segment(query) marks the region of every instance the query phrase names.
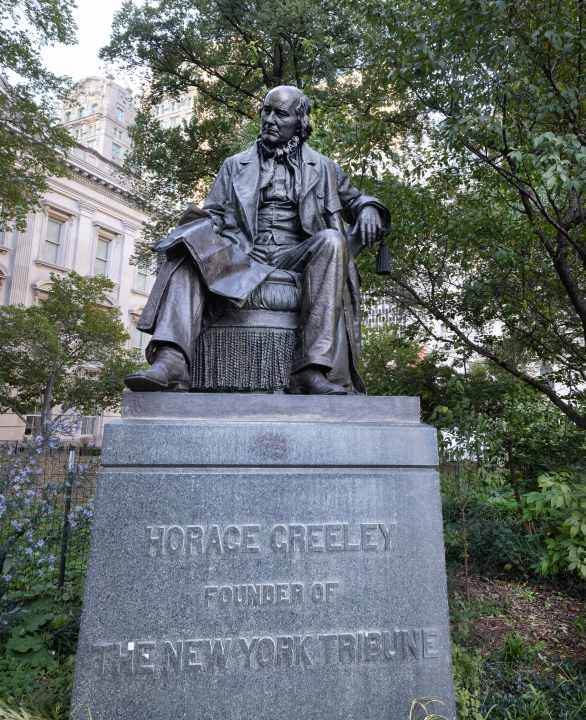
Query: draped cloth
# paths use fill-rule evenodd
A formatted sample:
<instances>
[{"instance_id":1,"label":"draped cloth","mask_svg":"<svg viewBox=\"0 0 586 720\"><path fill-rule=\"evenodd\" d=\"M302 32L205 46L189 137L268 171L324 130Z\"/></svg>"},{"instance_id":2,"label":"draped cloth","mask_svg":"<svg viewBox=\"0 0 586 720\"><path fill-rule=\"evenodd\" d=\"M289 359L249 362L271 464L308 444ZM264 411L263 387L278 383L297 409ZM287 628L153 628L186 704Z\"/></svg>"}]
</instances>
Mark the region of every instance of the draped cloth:
<instances>
[{"instance_id":1,"label":"draped cloth","mask_svg":"<svg viewBox=\"0 0 586 720\"><path fill-rule=\"evenodd\" d=\"M155 245L155 251L164 251L167 258L160 270L137 328L151 334L155 333L158 315L168 295L173 276L185 261L185 251L198 269L203 283L202 293L210 293L200 333L230 301L241 307L248 296L274 269L271 265L255 260L251 255L257 236L262 157L260 147L256 144L247 150L225 161L208 195L203 210L190 205L170 235ZM297 196L301 239L306 240L323 230L332 229L344 234L348 244L348 266L347 279L343 292L342 331L346 338L347 350L345 354L354 393L366 393L358 371L360 348L360 281L354 258L362 247L352 227L345 229L345 222L354 225L362 208L369 204L379 210L386 235L390 229L390 212L377 198L360 194L339 165L303 144L297 152L300 178ZM340 374L335 365L327 376L333 382Z\"/></svg>"}]
</instances>

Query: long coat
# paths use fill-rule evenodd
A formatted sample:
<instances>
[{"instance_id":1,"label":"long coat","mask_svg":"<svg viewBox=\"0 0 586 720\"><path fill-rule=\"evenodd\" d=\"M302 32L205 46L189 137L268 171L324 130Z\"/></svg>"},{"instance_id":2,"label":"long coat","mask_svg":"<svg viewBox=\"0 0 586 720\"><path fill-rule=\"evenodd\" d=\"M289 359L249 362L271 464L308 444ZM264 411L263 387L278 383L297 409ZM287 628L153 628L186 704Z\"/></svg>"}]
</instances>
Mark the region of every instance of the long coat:
<instances>
[{"instance_id":1,"label":"long coat","mask_svg":"<svg viewBox=\"0 0 586 720\"><path fill-rule=\"evenodd\" d=\"M260 178L260 159L257 144L225 161L206 199L203 212L191 205L173 232L153 247L156 252L167 251L179 243L187 246L200 270L207 287L214 293L242 305L248 296L270 273L272 268L252 260L248 255L253 247L256 233ZM327 228L338 230L347 236L350 252L347 290L344 294L344 315L350 352L352 380L358 392L364 392L364 386L358 374L360 343L360 299L359 278L354 258L362 248L360 241L345 224L354 225L362 208L367 205L374 205L382 217L385 234L390 231L390 212L381 202L358 191L338 164L303 144L301 148L301 187L299 195L299 214L302 228L307 238ZM170 278L181 260L169 253L156 281L138 327L145 332L154 332L158 308Z\"/></svg>"}]
</instances>

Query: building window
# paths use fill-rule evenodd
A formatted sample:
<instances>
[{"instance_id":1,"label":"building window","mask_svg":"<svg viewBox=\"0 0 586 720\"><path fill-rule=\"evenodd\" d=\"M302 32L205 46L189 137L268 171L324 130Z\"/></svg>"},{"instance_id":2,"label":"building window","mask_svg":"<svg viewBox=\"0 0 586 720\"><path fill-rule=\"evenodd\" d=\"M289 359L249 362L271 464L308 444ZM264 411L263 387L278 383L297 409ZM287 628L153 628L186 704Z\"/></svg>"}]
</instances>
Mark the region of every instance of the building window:
<instances>
[{"instance_id":1,"label":"building window","mask_svg":"<svg viewBox=\"0 0 586 720\"><path fill-rule=\"evenodd\" d=\"M169 126L172 128L177 127L179 118L176 116L174 117L170 118L170 122Z\"/></svg>"},{"instance_id":2,"label":"building window","mask_svg":"<svg viewBox=\"0 0 586 720\"><path fill-rule=\"evenodd\" d=\"M101 275L108 276L108 263L110 246L110 242L103 238L98 237L95 267L95 275Z\"/></svg>"},{"instance_id":3,"label":"building window","mask_svg":"<svg viewBox=\"0 0 586 720\"><path fill-rule=\"evenodd\" d=\"M189 125L192 119L193 115L193 113L188 113L184 118L185 122Z\"/></svg>"},{"instance_id":4,"label":"building window","mask_svg":"<svg viewBox=\"0 0 586 720\"><path fill-rule=\"evenodd\" d=\"M93 104L91 110L92 114L94 114L98 112L98 104L96 103L97 104Z\"/></svg>"},{"instance_id":5,"label":"building window","mask_svg":"<svg viewBox=\"0 0 586 720\"><path fill-rule=\"evenodd\" d=\"M74 131L74 135L75 139L79 139L80 135L80 130L78 129Z\"/></svg>"},{"instance_id":6,"label":"building window","mask_svg":"<svg viewBox=\"0 0 586 720\"><path fill-rule=\"evenodd\" d=\"M87 143L87 147L91 149L95 149L96 141L97 140L89 140Z\"/></svg>"},{"instance_id":7,"label":"building window","mask_svg":"<svg viewBox=\"0 0 586 720\"><path fill-rule=\"evenodd\" d=\"M112 142L112 156L116 158L120 158L121 156L121 146L116 143Z\"/></svg>"},{"instance_id":8,"label":"building window","mask_svg":"<svg viewBox=\"0 0 586 720\"><path fill-rule=\"evenodd\" d=\"M133 324L132 347L132 349L143 350L145 345L145 339L146 337L144 333L138 329L137 324Z\"/></svg>"},{"instance_id":9,"label":"building window","mask_svg":"<svg viewBox=\"0 0 586 720\"><path fill-rule=\"evenodd\" d=\"M96 417L92 417L84 416L81 423L81 435L89 435L91 436L95 435Z\"/></svg>"},{"instance_id":10,"label":"building window","mask_svg":"<svg viewBox=\"0 0 586 720\"><path fill-rule=\"evenodd\" d=\"M121 131L116 128L114 128L114 137L120 140L122 139L122 135L123 135L122 131Z\"/></svg>"},{"instance_id":11,"label":"building window","mask_svg":"<svg viewBox=\"0 0 586 720\"><path fill-rule=\"evenodd\" d=\"M26 416L26 422L27 424L24 432L25 436L30 435L36 435L40 434L41 426L41 415L36 413L34 414L30 414Z\"/></svg>"},{"instance_id":12,"label":"building window","mask_svg":"<svg viewBox=\"0 0 586 720\"><path fill-rule=\"evenodd\" d=\"M43 259L48 262L54 264L58 263L60 247L61 246L64 222L49 218L47 222L47 227L43 252Z\"/></svg>"},{"instance_id":13,"label":"building window","mask_svg":"<svg viewBox=\"0 0 586 720\"><path fill-rule=\"evenodd\" d=\"M65 115L65 122L70 122L71 120L71 112L67 112Z\"/></svg>"},{"instance_id":14,"label":"building window","mask_svg":"<svg viewBox=\"0 0 586 720\"><path fill-rule=\"evenodd\" d=\"M137 268L137 282L136 289L143 292L147 292L148 282L148 271L142 268Z\"/></svg>"},{"instance_id":15,"label":"building window","mask_svg":"<svg viewBox=\"0 0 586 720\"><path fill-rule=\"evenodd\" d=\"M85 112L84 108L80 108L78 111L78 118L83 118L85 114Z\"/></svg>"},{"instance_id":16,"label":"building window","mask_svg":"<svg viewBox=\"0 0 586 720\"><path fill-rule=\"evenodd\" d=\"M87 129L87 135L95 135L96 133L96 125L89 125Z\"/></svg>"},{"instance_id":17,"label":"building window","mask_svg":"<svg viewBox=\"0 0 586 720\"><path fill-rule=\"evenodd\" d=\"M124 113L123 109L119 108L117 108L116 113L116 119L118 122L122 122L124 118Z\"/></svg>"}]
</instances>

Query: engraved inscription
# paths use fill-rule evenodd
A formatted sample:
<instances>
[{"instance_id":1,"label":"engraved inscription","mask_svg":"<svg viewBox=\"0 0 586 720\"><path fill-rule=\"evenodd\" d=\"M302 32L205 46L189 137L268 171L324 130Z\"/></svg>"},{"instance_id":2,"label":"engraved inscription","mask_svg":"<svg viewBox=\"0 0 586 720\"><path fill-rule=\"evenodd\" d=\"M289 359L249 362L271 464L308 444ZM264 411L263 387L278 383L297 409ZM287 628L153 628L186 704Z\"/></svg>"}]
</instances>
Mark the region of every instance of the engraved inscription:
<instances>
[{"instance_id":1,"label":"engraved inscription","mask_svg":"<svg viewBox=\"0 0 586 720\"><path fill-rule=\"evenodd\" d=\"M275 606L303 604L308 601L318 604L332 601L336 595L336 591L340 586L339 581L325 581L323 582L314 582L306 588L304 583L297 582L245 584L214 586L216 585L205 586L203 592L203 604L206 609L221 609L233 605L239 607L277 605Z\"/></svg>"},{"instance_id":2,"label":"engraved inscription","mask_svg":"<svg viewBox=\"0 0 586 720\"><path fill-rule=\"evenodd\" d=\"M256 668L307 667L315 664L330 665L343 665L364 663L429 661L439 657L439 631L435 628L396 628L392 630L381 630L228 638L117 642L92 645L96 670L100 676L158 676L176 673L200 673L220 671L233 667L247 670Z\"/></svg>"},{"instance_id":3,"label":"engraved inscription","mask_svg":"<svg viewBox=\"0 0 586 720\"><path fill-rule=\"evenodd\" d=\"M395 526L395 522L370 522L350 524L352 523L278 524L266 529L257 524L241 525L234 524L226 526L216 525L146 525L146 554L151 557L168 556L198 556L223 557L238 553L259 553L265 550L280 553L384 552L392 550L392 530Z\"/></svg>"}]
</instances>

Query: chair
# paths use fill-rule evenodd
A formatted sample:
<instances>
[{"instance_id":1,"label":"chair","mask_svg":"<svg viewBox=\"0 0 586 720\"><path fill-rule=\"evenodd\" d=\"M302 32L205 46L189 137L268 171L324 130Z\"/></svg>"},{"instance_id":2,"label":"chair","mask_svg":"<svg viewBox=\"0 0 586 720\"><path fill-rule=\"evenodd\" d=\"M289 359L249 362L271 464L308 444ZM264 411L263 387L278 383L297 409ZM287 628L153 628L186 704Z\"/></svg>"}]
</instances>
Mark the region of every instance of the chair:
<instances>
[{"instance_id":1,"label":"chair","mask_svg":"<svg viewBox=\"0 0 586 720\"><path fill-rule=\"evenodd\" d=\"M191 373L191 390L201 392L252 391L279 392L288 386L299 315L302 276L297 273L276 269L249 297L242 308L231 305L200 335L196 343Z\"/></svg>"}]
</instances>

